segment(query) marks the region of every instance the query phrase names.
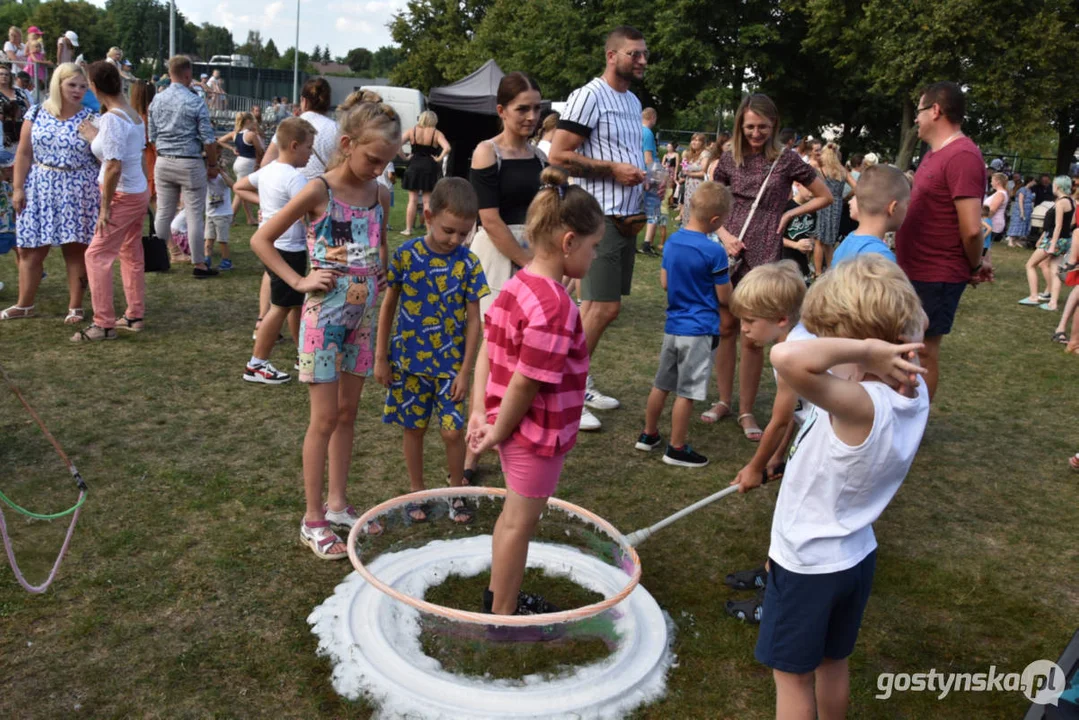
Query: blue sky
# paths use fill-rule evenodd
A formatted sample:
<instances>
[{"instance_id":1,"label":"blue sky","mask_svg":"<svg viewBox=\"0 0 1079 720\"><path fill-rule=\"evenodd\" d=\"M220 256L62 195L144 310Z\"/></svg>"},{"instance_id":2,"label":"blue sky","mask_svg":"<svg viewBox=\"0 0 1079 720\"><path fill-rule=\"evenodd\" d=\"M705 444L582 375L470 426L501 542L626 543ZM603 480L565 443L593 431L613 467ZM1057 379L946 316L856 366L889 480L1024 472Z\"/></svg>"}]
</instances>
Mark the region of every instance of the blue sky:
<instances>
[{"instance_id":1,"label":"blue sky","mask_svg":"<svg viewBox=\"0 0 1079 720\"><path fill-rule=\"evenodd\" d=\"M316 44L323 48L328 44L334 56L343 55L354 47L366 47L373 51L392 42L387 25L394 13L406 7L408 0L300 0L300 50L310 53ZM177 0L177 8L190 19L199 24L207 22L229 28L237 44L245 42L249 30L260 30L264 41L272 38L281 52L294 45L295 33L296 0ZM104 0L92 0L96 4L104 7Z\"/></svg>"}]
</instances>

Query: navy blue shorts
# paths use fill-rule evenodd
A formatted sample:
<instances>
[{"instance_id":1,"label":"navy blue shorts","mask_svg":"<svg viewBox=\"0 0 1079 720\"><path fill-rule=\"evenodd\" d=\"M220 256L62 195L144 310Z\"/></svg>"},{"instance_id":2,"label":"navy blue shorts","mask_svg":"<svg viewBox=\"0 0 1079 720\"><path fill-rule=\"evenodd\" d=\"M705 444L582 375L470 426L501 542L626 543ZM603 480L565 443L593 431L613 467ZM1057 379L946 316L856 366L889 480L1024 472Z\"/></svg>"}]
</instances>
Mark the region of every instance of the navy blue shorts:
<instances>
[{"instance_id":1,"label":"navy blue shorts","mask_svg":"<svg viewBox=\"0 0 1079 720\"><path fill-rule=\"evenodd\" d=\"M921 301L924 309L929 319L929 326L925 333L925 337L931 337L949 334L953 324L956 311L963 293L968 283L964 282L956 283L911 281L913 286Z\"/></svg>"},{"instance_id":2,"label":"navy blue shorts","mask_svg":"<svg viewBox=\"0 0 1079 720\"><path fill-rule=\"evenodd\" d=\"M856 566L837 573L810 575L788 571L771 559L755 656L758 661L772 669L795 674L813 672L825 658L837 660L848 657L853 651L871 589L875 566L875 550Z\"/></svg>"}]
</instances>

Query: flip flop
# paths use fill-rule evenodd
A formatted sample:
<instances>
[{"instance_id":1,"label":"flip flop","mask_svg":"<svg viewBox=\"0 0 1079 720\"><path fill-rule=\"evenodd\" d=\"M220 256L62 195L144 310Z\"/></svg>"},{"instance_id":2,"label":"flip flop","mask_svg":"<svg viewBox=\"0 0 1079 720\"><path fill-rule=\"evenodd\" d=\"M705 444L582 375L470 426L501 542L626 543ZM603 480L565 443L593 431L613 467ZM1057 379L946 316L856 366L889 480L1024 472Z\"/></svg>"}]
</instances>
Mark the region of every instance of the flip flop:
<instances>
[{"instance_id":1,"label":"flip flop","mask_svg":"<svg viewBox=\"0 0 1079 720\"><path fill-rule=\"evenodd\" d=\"M700 418L702 422L711 424L717 422L722 419L733 415L730 405L722 401L718 401L707 411L701 414ZM726 409L722 414L718 413L715 409L721 406Z\"/></svg>"},{"instance_id":2,"label":"flip flop","mask_svg":"<svg viewBox=\"0 0 1079 720\"><path fill-rule=\"evenodd\" d=\"M763 432L757 423L752 413L745 413L738 416L737 421L742 428L746 439L752 442L758 442L762 439ZM754 424L748 427L742 425L742 420L748 417L754 420Z\"/></svg>"},{"instance_id":3,"label":"flip flop","mask_svg":"<svg viewBox=\"0 0 1079 720\"><path fill-rule=\"evenodd\" d=\"M1025 297L1018 302L1019 305L1028 306L1039 306L1042 302L1040 299L1032 300L1028 297Z\"/></svg>"}]
</instances>

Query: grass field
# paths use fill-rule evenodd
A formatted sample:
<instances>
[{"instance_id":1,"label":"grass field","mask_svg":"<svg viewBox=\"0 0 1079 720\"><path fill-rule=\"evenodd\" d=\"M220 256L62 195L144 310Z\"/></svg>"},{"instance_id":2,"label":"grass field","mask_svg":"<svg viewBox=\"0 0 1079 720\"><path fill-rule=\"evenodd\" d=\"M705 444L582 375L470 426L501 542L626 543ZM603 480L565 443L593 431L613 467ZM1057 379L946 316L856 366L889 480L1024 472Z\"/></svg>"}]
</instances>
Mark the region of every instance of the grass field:
<instances>
[{"instance_id":1,"label":"grass field","mask_svg":"<svg viewBox=\"0 0 1079 720\"><path fill-rule=\"evenodd\" d=\"M298 543L297 528L303 509L300 448L307 421L307 391L295 382L282 387L251 386L241 381L257 309L258 264L247 246L248 229L236 227L233 248L236 271L199 283L184 271L148 276L147 331L91 346L70 344L62 259L53 253L38 297L38 319L0 323L0 360L82 471L92 488L67 559L49 593L33 597L19 588L5 562L0 572L0 717L368 717L372 707L338 697L305 619L350 570L349 564L320 562ZM955 672L1020 671L1035 658L1055 659L1079 624L1079 556L1076 545L1079 480L1065 462L1079 447L1079 361L1048 340L1058 315L1015 305L1025 293L1024 251L1000 249L996 284L965 293L954 333L944 343L942 384L918 458L902 490L876 526L880 547L875 587L852 663L852 718L1019 718L1026 703L1019 693L896 694L886 701L873 699L880 672ZM725 574L763 561L777 487L722 501L664 531L642 546L643 583L678 625L667 698L638 712L641 718L766 718L774 710L771 674L752 659L756 630L724 617ZM584 437L567 461L558 495L597 512L628 532L724 487L754 450L733 422L691 426L691 442L713 462L703 470L675 469L633 449L661 340L664 305L655 258L639 258L633 295L600 346L593 365L600 388L622 400L622 409L602 414L604 431ZM61 510L73 503L77 492L53 451L7 388L0 388L0 490L37 512ZM361 509L408 490L397 431L380 423L382 390L372 384L362 399L352 469L350 501ZM30 522L5 509L18 558L34 583L45 576L64 536L65 522ZM16 274L12 254L0 257L1 306L13 305ZM444 458L436 433L428 444L429 487L441 483ZM775 385L767 371L756 409L765 422ZM292 368L294 345L284 342L272 357L279 368ZM402 227L400 202L393 223Z\"/></svg>"}]
</instances>

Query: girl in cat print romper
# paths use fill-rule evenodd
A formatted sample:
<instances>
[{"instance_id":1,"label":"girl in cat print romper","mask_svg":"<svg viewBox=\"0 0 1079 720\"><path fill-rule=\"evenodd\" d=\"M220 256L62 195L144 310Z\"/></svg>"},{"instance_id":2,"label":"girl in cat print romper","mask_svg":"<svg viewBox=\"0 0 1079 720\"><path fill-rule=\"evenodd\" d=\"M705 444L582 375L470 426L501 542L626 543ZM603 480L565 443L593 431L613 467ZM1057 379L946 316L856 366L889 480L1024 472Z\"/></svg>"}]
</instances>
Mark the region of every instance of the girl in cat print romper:
<instances>
[{"instance_id":1,"label":"girl in cat print romper","mask_svg":"<svg viewBox=\"0 0 1079 720\"><path fill-rule=\"evenodd\" d=\"M323 177L316 178L254 234L250 245L269 270L305 296L299 338L300 380L309 384L310 420L303 446L303 466L306 510L300 529L301 540L321 559L345 559L347 547L333 528L347 532L359 518L347 499L346 488L354 438L356 414L365 379L372 373L379 289L383 284L388 251L384 241L390 193L374 181L398 152L401 144L400 120L391 106L379 103L362 103L340 117L336 157ZM273 247L273 241L297 220L308 220L308 246L311 269L306 277L296 273ZM376 522L363 529L371 535L382 531ZM328 493L324 503L323 488L328 463Z\"/></svg>"}]
</instances>

